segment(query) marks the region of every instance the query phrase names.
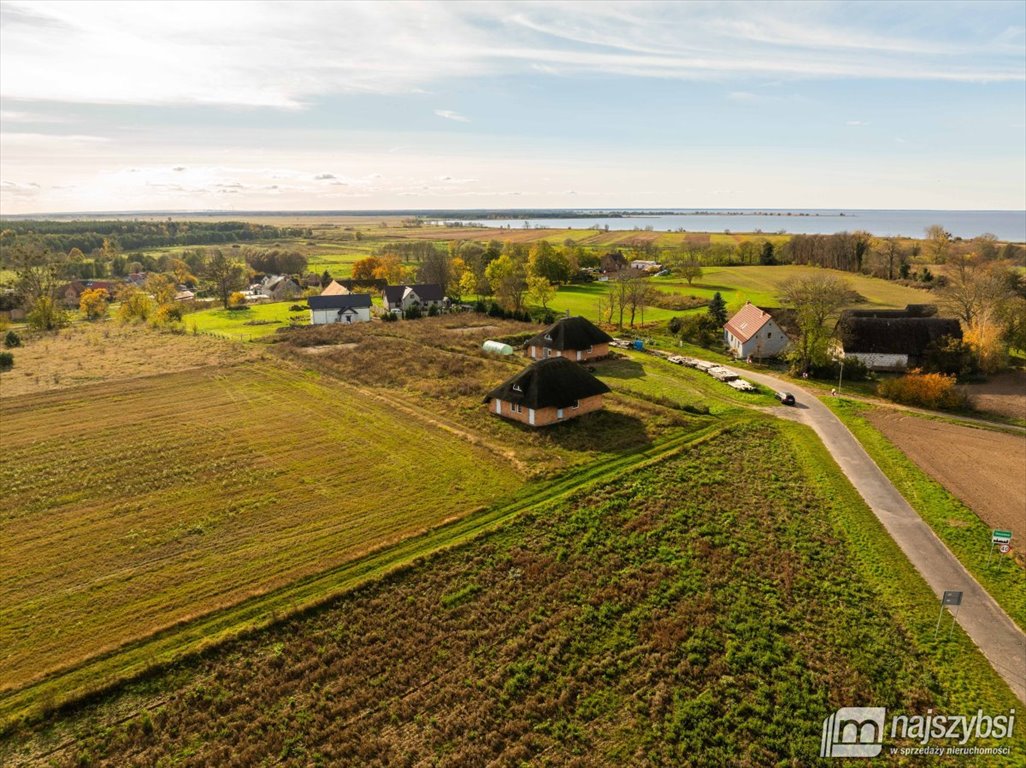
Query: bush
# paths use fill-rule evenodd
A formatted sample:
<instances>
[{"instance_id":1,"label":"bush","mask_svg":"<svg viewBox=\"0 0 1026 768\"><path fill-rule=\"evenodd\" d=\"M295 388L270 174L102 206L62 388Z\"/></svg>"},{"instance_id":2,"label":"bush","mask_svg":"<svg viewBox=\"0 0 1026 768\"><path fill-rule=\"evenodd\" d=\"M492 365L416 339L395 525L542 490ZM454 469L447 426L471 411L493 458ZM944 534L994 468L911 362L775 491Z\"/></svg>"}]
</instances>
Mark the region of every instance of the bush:
<instances>
[{"instance_id":1,"label":"bush","mask_svg":"<svg viewBox=\"0 0 1026 768\"><path fill-rule=\"evenodd\" d=\"M420 319L423 315L419 307L414 306L404 312L404 318L410 320Z\"/></svg>"},{"instance_id":2,"label":"bush","mask_svg":"<svg viewBox=\"0 0 1026 768\"><path fill-rule=\"evenodd\" d=\"M918 369L914 369L904 376L882 382L876 390L879 395L898 403L925 408L950 410L957 409L966 409L970 407L969 397L955 386L955 377L939 373L924 373Z\"/></svg>"},{"instance_id":3,"label":"bush","mask_svg":"<svg viewBox=\"0 0 1026 768\"><path fill-rule=\"evenodd\" d=\"M13 353L5 351L0 352L0 370L8 370L12 368L14 363Z\"/></svg>"},{"instance_id":4,"label":"bush","mask_svg":"<svg viewBox=\"0 0 1026 768\"><path fill-rule=\"evenodd\" d=\"M555 321L555 317L551 311L546 311L546 312L542 319L542 323L546 325L552 325Z\"/></svg>"},{"instance_id":5,"label":"bush","mask_svg":"<svg viewBox=\"0 0 1026 768\"><path fill-rule=\"evenodd\" d=\"M864 362L857 358L851 357L845 359L843 365L843 377L841 373L841 363L836 360L832 360L821 362L814 362L809 366L809 376L815 379L823 379L835 381L841 376L843 380L852 382L869 380L870 372Z\"/></svg>"},{"instance_id":6,"label":"bush","mask_svg":"<svg viewBox=\"0 0 1026 768\"><path fill-rule=\"evenodd\" d=\"M290 306L289 311L292 312L306 311L310 308L306 305L295 304Z\"/></svg>"},{"instance_id":7,"label":"bush","mask_svg":"<svg viewBox=\"0 0 1026 768\"><path fill-rule=\"evenodd\" d=\"M941 373L962 377L973 373L977 371L976 356L971 345L960 339L946 336L931 343L925 350L923 371Z\"/></svg>"},{"instance_id":8,"label":"bush","mask_svg":"<svg viewBox=\"0 0 1026 768\"><path fill-rule=\"evenodd\" d=\"M671 333L678 335L685 341L707 348L714 348L722 345L723 339L723 332L716 320L707 313L702 313L679 317L675 317L670 320L669 327Z\"/></svg>"},{"instance_id":9,"label":"bush","mask_svg":"<svg viewBox=\"0 0 1026 768\"><path fill-rule=\"evenodd\" d=\"M474 312L481 314L486 314L488 310L484 302L479 299L474 305Z\"/></svg>"},{"instance_id":10,"label":"bush","mask_svg":"<svg viewBox=\"0 0 1026 768\"><path fill-rule=\"evenodd\" d=\"M233 292L228 299L228 309L232 310L245 309L247 308L245 295L240 292Z\"/></svg>"},{"instance_id":11,"label":"bush","mask_svg":"<svg viewBox=\"0 0 1026 768\"><path fill-rule=\"evenodd\" d=\"M427 315L430 317L435 317L439 315L439 307L435 304L430 304Z\"/></svg>"},{"instance_id":12,"label":"bush","mask_svg":"<svg viewBox=\"0 0 1026 768\"><path fill-rule=\"evenodd\" d=\"M504 312L500 306L496 303L492 302L488 310L487 314L492 317L499 318L503 318L506 316Z\"/></svg>"},{"instance_id":13,"label":"bush","mask_svg":"<svg viewBox=\"0 0 1026 768\"><path fill-rule=\"evenodd\" d=\"M39 330L55 330L68 325L67 313L61 308L56 299L46 296L42 296L36 299L27 315L26 320L30 327Z\"/></svg>"},{"instance_id":14,"label":"bush","mask_svg":"<svg viewBox=\"0 0 1026 768\"><path fill-rule=\"evenodd\" d=\"M23 346L20 336L14 330L9 330L6 334L4 340L4 348L14 348Z\"/></svg>"},{"instance_id":15,"label":"bush","mask_svg":"<svg viewBox=\"0 0 1026 768\"><path fill-rule=\"evenodd\" d=\"M394 322L398 320L398 317L393 312L387 311L381 316L382 322Z\"/></svg>"}]
</instances>

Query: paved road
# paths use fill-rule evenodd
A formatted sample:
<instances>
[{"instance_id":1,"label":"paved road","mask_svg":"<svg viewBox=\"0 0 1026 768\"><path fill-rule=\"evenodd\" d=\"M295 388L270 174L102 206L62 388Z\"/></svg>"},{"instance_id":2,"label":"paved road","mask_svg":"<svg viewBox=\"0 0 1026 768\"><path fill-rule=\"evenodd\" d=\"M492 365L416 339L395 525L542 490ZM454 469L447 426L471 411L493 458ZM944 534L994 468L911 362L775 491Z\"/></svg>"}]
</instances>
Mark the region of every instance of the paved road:
<instances>
[{"instance_id":1,"label":"paved road","mask_svg":"<svg viewBox=\"0 0 1026 768\"><path fill-rule=\"evenodd\" d=\"M965 594L956 619L1019 699L1026 703L1026 636L962 565L885 476L854 437L829 409L814 396L794 384L763 374L745 371L745 377L777 390L783 389L792 392L798 400L798 407L773 409L783 415L812 427L855 487L938 597L938 609L943 590L959 590Z\"/></svg>"}]
</instances>

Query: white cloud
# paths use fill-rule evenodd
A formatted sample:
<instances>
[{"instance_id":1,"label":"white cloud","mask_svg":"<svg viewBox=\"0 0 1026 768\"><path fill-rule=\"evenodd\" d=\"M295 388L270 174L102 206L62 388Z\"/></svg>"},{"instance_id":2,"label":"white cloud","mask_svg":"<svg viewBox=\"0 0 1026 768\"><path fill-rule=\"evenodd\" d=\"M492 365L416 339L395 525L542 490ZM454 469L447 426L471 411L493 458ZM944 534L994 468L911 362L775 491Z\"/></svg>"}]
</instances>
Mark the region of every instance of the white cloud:
<instances>
[{"instance_id":1,"label":"white cloud","mask_svg":"<svg viewBox=\"0 0 1026 768\"><path fill-rule=\"evenodd\" d=\"M4 2L0 32L0 94L6 98L76 103L201 104L296 109L332 93L424 93L432 84L475 76L534 73L535 77L595 73L650 78L721 79L743 76L914 79L969 81L1024 81L1022 36L984 30L944 39L919 20L920 10L901 6L863 15L845 5L732 4L506 3L318 3L140 2ZM889 34L899 20L908 28ZM800 12L801 25L790 21Z\"/></svg>"},{"instance_id":2,"label":"white cloud","mask_svg":"<svg viewBox=\"0 0 1026 768\"><path fill-rule=\"evenodd\" d=\"M864 127L869 125L869 122L864 121L860 120L849 120L844 124L851 127Z\"/></svg>"},{"instance_id":3,"label":"white cloud","mask_svg":"<svg viewBox=\"0 0 1026 768\"><path fill-rule=\"evenodd\" d=\"M460 122L467 123L471 122L468 118L456 112L449 110L434 110L434 114L445 119Z\"/></svg>"}]
</instances>

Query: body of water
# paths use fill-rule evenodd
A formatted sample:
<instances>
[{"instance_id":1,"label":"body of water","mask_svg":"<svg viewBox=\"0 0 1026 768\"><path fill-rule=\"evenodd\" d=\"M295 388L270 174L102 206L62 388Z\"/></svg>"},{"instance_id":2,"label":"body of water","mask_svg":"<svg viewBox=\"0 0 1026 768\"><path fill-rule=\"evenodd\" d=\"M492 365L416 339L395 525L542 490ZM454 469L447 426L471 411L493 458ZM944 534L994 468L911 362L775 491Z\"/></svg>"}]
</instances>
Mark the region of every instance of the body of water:
<instances>
[{"instance_id":1,"label":"body of water","mask_svg":"<svg viewBox=\"0 0 1026 768\"><path fill-rule=\"evenodd\" d=\"M923 238L927 227L940 225L953 236L967 239L988 233L1003 241L1026 242L1026 211L841 210L813 209L778 210L774 209L689 210L679 209L657 214L642 214L622 216L604 216L598 211L594 217L555 218L465 219L455 216L444 221L492 227L532 228L633 230L651 228L657 231L728 232L751 232L803 234L832 234L840 232L862 230L877 236L898 236Z\"/></svg>"}]
</instances>

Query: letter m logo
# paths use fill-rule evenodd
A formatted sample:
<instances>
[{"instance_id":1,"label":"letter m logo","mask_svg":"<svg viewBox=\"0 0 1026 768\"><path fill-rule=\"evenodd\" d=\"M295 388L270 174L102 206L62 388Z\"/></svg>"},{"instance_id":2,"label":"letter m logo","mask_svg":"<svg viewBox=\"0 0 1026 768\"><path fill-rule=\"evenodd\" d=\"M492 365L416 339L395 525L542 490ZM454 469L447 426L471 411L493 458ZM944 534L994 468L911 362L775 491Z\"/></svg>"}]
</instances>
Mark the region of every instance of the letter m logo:
<instances>
[{"instance_id":1,"label":"letter m logo","mask_svg":"<svg viewBox=\"0 0 1026 768\"><path fill-rule=\"evenodd\" d=\"M843 707L823 721L820 757L874 757L880 754L882 747L886 709L882 707Z\"/></svg>"}]
</instances>

